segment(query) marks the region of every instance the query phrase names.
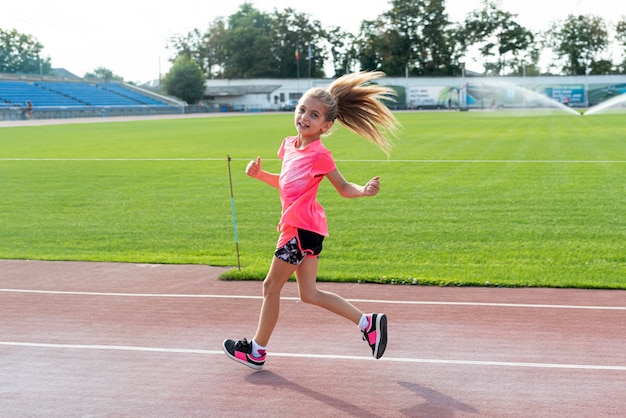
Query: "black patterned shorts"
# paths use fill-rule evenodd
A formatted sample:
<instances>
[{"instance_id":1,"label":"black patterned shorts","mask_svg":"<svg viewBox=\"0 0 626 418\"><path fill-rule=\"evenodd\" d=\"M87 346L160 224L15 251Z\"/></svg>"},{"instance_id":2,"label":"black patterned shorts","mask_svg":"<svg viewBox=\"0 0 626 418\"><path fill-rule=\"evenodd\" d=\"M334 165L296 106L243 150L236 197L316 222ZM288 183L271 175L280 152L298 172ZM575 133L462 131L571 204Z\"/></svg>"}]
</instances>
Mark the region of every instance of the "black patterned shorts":
<instances>
[{"instance_id":1,"label":"black patterned shorts","mask_svg":"<svg viewBox=\"0 0 626 418\"><path fill-rule=\"evenodd\" d=\"M295 265L299 265L307 257L312 257L319 256L322 250L323 236L313 232L301 229L297 229L297 235L290 240L282 247L276 249L275 256L280 259L288 263Z\"/></svg>"}]
</instances>

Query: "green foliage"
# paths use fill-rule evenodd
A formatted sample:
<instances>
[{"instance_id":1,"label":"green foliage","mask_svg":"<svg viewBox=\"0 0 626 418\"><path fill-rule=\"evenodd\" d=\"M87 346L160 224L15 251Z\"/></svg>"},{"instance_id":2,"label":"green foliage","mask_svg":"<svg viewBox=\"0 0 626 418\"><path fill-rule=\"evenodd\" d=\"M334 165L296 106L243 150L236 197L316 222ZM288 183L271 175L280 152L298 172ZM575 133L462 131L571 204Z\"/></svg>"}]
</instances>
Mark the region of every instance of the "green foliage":
<instances>
[{"instance_id":1,"label":"green foliage","mask_svg":"<svg viewBox=\"0 0 626 418\"><path fill-rule=\"evenodd\" d=\"M324 33L319 22L290 8L280 11L276 10L271 14L259 11L251 3L243 3L236 12L227 18L216 21L203 38L197 33L190 33L186 39L174 38L171 43L180 46L178 55L192 56L197 63L209 61L220 68L220 75L225 78L236 79L265 78L294 78L299 75L309 77L322 77L326 54L320 45L324 40ZM311 57L307 56L309 45L311 49ZM296 58L296 50L300 58Z\"/></svg>"},{"instance_id":2,"label":"green foliage","mask_svg":"<svg viewBox=\"0 0 626 418\"><path fill-rule=\"evenodd\" d=\"M113 80L118 80L123 81L123 77L114 74L112 70L104 67L98 67L91 73L86 73L84 78L95 78L104 80L107 82Z\"/></svg>"},{"instance_id":3,"label":"green foliage","mask_svg":"<svg viewBox=\"0 0 626 418\"><path fill-rule=\"evenodd\" d=\"M559 58L565 58L565 63L562 70L565 75L585 75L588 69L594 74L603 74L603 72L595 72L606 70L606 65L596 58L609 47L609 36L605 21L601 17L590 15L569 15L565 22L552 28L550 35L550 44Z\"/></svg>"},{"instance_id":4,"label":"green foliage","mask_svg":"<svg viewBox=\"0 0 626 418\"><path fill-rule=\"evenodd\" d=\"M199 66L194 61L184 56L180 56L163 79L163 85L166 92L183 100L189 104L194 104L203 97L205 86L205 78L203 73Z\"/></svg>"},{"instance_id":5,"label":"green foliage","mask_svg":"<svg viewBox=\"0 0 626 418\"><path fill-rule=\"evenodd\" d=\"M375 175L381 175L382 192L374 198L344 199L325 180L318 195L328 214L331 236L325 241L319 280L357 281L458 285L587 287L626 289L626 192L626 151L621 114L580 117L568 114L523 115L506 112L398 113L403 129L389 160L374 146L339 127L325 140L346 179L362 184ZM0 170L3 197L0 201L0 258L112 261L144 263L197 263L234 266L237 262L233 234L227 155L232 157L232 174L243 272L233 270L227 277L263 279L272 256L280 207L277 191L243 173L248 160L262 155L264 168L277 172L281 166L275 154L281 138L293 132L291 115L276 114L133 122L2 128Z\"/></svg>"},{"instance_id":6,"label":"green foliage","mask_svg":"<svg viewBox=\"0 0 626 418\"><path fill-rule=\"evenodd\" d=\"M330 46L330 56L331 54L334 70L334 74L330 75L333 77L340 77L345 74L351 69L355 67L354 65L357 61L356 42L356 36L347 32L338 27L334 27L326 31L326 39Z\"/></svg>"},{"instance_id":7,"label":"green foliage","mask_svg":"<svg viewBox=\"0 0 626 418\"><path fill-rule=\"evenodd\" d=\"M209 29L206 33L202 33L199 29L195 29L184 35L179 34L172 37L168 42L168 48L176 51L176 57L171 61L175 62L178 57L185 57L195 62L202 70L206 78L211 79L217 77L220 73L219 63L223 56L222 39L225 32L225 23L222 18L218 18L209 25Z\"/></svg>"},{"instance_id":8,"label":"green foliage","mask_svg":"<svg viewBox=\"0 0 626 418\"><path fill-rule=\"evenodd\" d=\"M388 71L396 76L403 76L407 68L412 75L426 75L431 76L450 75L450 70L458 65L457 56L453 55L454 45L448 40L448 31L451 25L445 10L445 1L441 0L432 1L416 0L392 0L390 10L381 16L382 25L385 29L381 39L383 51L387 51L387 55L382 62L383 67L391 66ZM373 33L368 33L367 37L372 38Z\"/></svg>"},{"instance_id":9,"label":"green foliage","mask_svg":"<svg viewBox=\"0 0 626 418\"><path fill-rule=\"evenodd\" d=\"M615 27L616 36L616 40L621 49L626 51L626 16L622 16ZM619 73L626 73L626 53L622 57L622 62L617 65L616 68Z\"/></svg>"},{"instance_id":10,"label":"green foliage","mask_svg":"<svg viewBox=\"0 0 626 418\"><path fill-rule=\"evenodd\" d=\"M516 22L517 15L503 11L493 1L484 1L482 9L471 12L467 17L461 32L467 43L477 48L484 61L485 70L486 74L501 75L505 69L516 70L522 65L529 64L536 64L539 58L537 48L534 44L534 37L533 33ZM504 60L507 54L512 57L508 60Z\"/></svg>"},{"instance_id":11,"label":"green foliage","mask_svg":"<svg viewBox=\"0 0 626 418\"><path fill-rule=\"evenodd\" d=\"M323 30L319 21L310 19L309 15L298 13L293 8L288 8L281 12L276 10L271 17L272 21L271 39L272 43L272 54L278 60L275 64L278 68L280 73L279 77L292 78L297 76L318 78L324 76L323 70L326 60L327 53L323 44L332 41L334 36ZM331 47L333 59L336 65L341 62L343 56L336 50ZM344 36L342 47L350 41ZM334 31L334 35L338 37L341 31ZM299 57L298 60L294 51L298 51Z\"/></svg>"},{"instance_id":12,"label":"green foliage","mask_svg":"<svg viewBox=\"0 0 626 418\"><path fill-rule=\"evenodd\" d=\"M250 3L244 3L237 12L229 17L228 22L229 29L224 36L223 41L224 54L227 58L224 63L224 77L229 79L275 77L277 69L271 54L271 41L270 37L271 21L268 15L257 10Z\"/></svg>"},{"instance_id":13,"label":"green foliage","mask_svg":"<svg viewBox=\"0 0 626 418\"><path fill-rule=\"evenodd\" d=\"M0 73L46 74L50 74L51 70L50 58L41 56L43 45L30 35L20 33L16 30L7 31L0 28Z\"/></svg>"},{"instance_id":14,"label":"green foliage","mask_svg":"<svg viewBox=\"0 0 626 418\"><path fill-rule=\"evenodd\" d=\"M243 3L231 17L215 19L206 32L196 29L185 36L176 35L170 41L170 47L176 51L176 56L184 56L191 59L202 68L208 78L270 78L323 77L327 59L331 59L334 77L357 69L381 70L390 76L404 76L407 72L413 76L459 76L467 56L481 55L485 75L535 75L543 73L539 63L541 51L549 47L560 57L567 59L566 64L558 69L561 74L583 74L587 68L594 74L613 73L624 67L622 63L615 63L601 58L611 38L609 30L614 27L615 39L612 46L624 46L624 22L608 26L601 18L592 16L571 16L564 22L553 22L549 30L535 33L517 22L517 15L501 9L496 2L489 0L481 2L481 7L469 13L462 22L451 22L447 13L445 0L391 0L389 10L372 20L362 21L359 33L350 34L337 27L323 28L320 22L291 8L267 13L256 9L252 3ZM560 64L558 60L549 64L552 69ZM295 51L299 52L300 59L296 59ZM312 53L309 59L308 51L310 46Z\"/></svg>"},{"instance_id":15,"label":"green foliage","mask_svg":"<svg viewBox=\"0 0 626 418\"><path fill-rule=\"evenodd\" d=\"M436 1L410 0L393 0L391 4L391 9L374 21L366 21L362 23L358 57L362 69L379 69L391 76L404 76L407 71L413 76L431 76L454 75L459 67L459 60L464 51L460 50L451 30L452 25L445 10L445 2L440 0Z\"/></svg>"}]
</instances>

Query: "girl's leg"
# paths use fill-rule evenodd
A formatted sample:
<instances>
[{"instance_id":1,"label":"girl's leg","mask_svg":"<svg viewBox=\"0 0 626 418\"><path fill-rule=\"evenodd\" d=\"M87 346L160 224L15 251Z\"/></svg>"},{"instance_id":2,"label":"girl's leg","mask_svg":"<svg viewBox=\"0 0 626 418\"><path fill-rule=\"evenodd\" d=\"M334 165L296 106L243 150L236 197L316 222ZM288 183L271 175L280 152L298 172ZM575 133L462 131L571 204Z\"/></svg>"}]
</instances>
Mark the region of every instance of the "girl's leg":
<instances>
[{"instance_id":1,"label":"girl's leg","mask_svg":"<svg viewBox=\"0 0 626 418\"><path fill-rule=\"evenodd\" d=\"M363 314L359 309L337 294L320 290L316 286L319 258L305 258L296 271L297 282L300 298L303 302L313 304L322 307L347 319L358 325Z\"/></svg>"},{"instance_id":2,"label":"girl's leg","mask_svg":"<svg viewBox=\"0 0 626 418\"><path fill-rule=\"evenodd\" d=\"M256 333L254 337L254 341L261 346L267 346L272 333L278 320L280 307L280 296L282 288L291 276L298 266L286 262L274 256L271 264L270 269L263 283L263 301Z\"/></svg>"}]
</instances>

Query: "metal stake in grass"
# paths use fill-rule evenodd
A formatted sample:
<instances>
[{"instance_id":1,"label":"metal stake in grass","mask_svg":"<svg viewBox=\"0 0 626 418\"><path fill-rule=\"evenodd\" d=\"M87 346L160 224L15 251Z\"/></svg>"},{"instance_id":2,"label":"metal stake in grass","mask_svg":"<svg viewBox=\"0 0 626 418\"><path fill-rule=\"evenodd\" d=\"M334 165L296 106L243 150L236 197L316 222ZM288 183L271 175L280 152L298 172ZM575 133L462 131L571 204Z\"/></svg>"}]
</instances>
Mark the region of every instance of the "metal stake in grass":
<instances>
[{"instance_id":1,"label":"metal stake in grass","mask_svg":"<svg viewBox=\"0 0 626 418\"><path fill-rule=\"evenodd\" d=\"M230 155L227 156L230 187L231 200L232 214L234 231L234 235L237 257L237 262L238 270L241 271L240 258L239 250L238 245L238 238L236 218L233 188L231 169L231 159Z\"/></svg>"}]
</instances>

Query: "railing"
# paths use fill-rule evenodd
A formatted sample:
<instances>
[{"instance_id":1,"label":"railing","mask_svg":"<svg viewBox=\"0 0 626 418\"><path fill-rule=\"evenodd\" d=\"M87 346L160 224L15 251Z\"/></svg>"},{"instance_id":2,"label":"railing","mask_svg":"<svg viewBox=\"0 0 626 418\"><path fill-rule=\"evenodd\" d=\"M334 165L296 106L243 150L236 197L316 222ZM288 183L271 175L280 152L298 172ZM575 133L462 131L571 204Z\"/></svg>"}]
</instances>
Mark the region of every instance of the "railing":
<instances>
[{"instance_id":1,"label":"railing","mask_svg":"<svg viewBox=\"0 0 626 418\"><path fill-rule=\"evenodd\" d=\"M181 114L185 113L185 108L180 106L157 105L157 106L148 105L144 106L79 106L57 107L34 107L32 119L62 119L85 118L99 118L127 116L145 116L162 115ZM27 109L24 107L0 105L0 121L5 120L26 120L30 118Z\"/></svg>"}]
</instances>

